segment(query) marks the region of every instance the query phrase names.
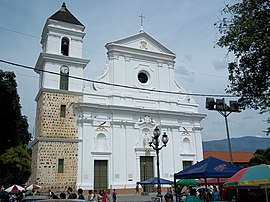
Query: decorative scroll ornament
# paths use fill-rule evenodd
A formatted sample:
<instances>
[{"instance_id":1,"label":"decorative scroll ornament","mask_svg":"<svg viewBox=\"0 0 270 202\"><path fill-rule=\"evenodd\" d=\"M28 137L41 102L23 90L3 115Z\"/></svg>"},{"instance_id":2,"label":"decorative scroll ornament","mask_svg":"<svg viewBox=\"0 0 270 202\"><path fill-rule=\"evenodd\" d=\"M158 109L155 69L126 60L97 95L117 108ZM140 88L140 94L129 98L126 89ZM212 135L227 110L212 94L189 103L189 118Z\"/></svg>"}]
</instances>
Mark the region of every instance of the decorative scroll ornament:
<instances>
[{"instance_id":1,"label":"decorative scroll ornament","mask_svg":"<svg viewBox=\"0 0 270 202\"><path fill-rule=\"evenodd\" d=\"M139 123L138 124L140 125L145 124L149 124L153 126L155 125L153 118L151 118L147 115L144 117L140 117L139 119Z\"/></svg>"},{"instance_id":2,"label":"decorative scroll ornament","mask_svg":"<svg viewBox=\"0 0 270 202\"><path fill-rule=\"evenodd\" d=\"M97 131L107 132L109 131L105 128L104 124L106 123L106 121L102 123L94 130Z\"/></svg>"},{"instance_id":3,"label":"decorative scroll ornament","mask_svg":"<svg viewBox=\"0 0 270 202\"><path fill-rule=\"evenodd\" d=\"M181 135L186 136L190 136L190 134L186 128L184 127L182 127L184 130Z\"/></svg>"},{"instance_id":4,"label":"decorative scroll ornament","mask_svg":"<svg viewBox=\"0 0 270 202\"><path fill-rule=\"evenodd\" d=\"M140 41L141 45L140 44L140 49L147 50L148 49L147 46L147 42L145 41Z\"/></svg>"}]
</instances>

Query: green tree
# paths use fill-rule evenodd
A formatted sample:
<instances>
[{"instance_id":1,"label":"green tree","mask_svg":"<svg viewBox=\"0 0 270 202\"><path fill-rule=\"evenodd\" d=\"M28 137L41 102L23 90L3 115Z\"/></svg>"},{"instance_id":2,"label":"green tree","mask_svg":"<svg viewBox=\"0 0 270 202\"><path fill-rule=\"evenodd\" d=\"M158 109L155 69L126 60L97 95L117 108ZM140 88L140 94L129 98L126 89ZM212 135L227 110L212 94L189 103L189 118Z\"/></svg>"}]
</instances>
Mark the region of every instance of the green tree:
<instances>
[{"instance_id":1,"label":"green tree","mask_svg":"<svg viewBox=\"0 0 270 202\"><path fill-rule=\"evenodd\" d=\"M267 164L270 165L270 147L266 149L259 149L255 152L253 157L250 159L249 163L251 166L263 164Z\"/></svg>"},{"instance_id":2,"label":"green tree","mask_svg":"<svg viewBox=\"0 0 270 202\"><path fill-rule=\"evenodd\" d=\"M1 119L0 126L1 130L0 153L0 174L2 183L6 185L16 183L21 184L26 182L30 175L30 171L31 161L30 151L26 147L30 140L31 135L28 131L29 126L26 117L21 114L21 109L20 100L19 96L17 92L17 84L15 78L15 74L12 72L5 72L0 69L0 115Z\"/></svg>"},{"instance_id":3,"label":"green tree","mask_svg":"<svg viewBox=\"0 0 270 202\"><path fill-rule=\"evenodd\" d=\"M5 153L0 156L0 174L2 182L6 185L9 184L22 184L26 182L29 178L31 170L31 158L30 153L26 146L21 145L16 147L12 148L6 150Z\"/></svg>"},{"instance_id":4,"label":"green tree","mask_svg":"<svg viewBox=\"0 0 270 202\"><path fill-rule=\"evenodd\" d=\"M30 141L31 135L28 131L29 126L26 117L21 114L21 109L20 100L19 96L17 92L17 84L15 78L15 74L12 72L5 72L0 70L0 114L1 120L0 124L1 132L0 151L0 155L4 153L9 148L27 144Z\"/></svg>"},{"instance_id":5,"label":"green tree","mask_svg":"<svg viewBox=\"0 0 270 202\"><path fill-rule=\"evenodd\" d=\"M227 47L229 53L233 53L235 57L234 61L229 62L228 66L229 78L230 83L227 88L226 91L235 95L240 96L240 101L244 108L248 108L259 109L261 113L269 113L270 101L269 97L270 93L270 25L269 21L270 17L270 0L244 0L231 6L227 5L222 11L223 19L219 21L216 25L219 29L221 36L216 44L221 47Z\"/></svg>"}]
</instances>

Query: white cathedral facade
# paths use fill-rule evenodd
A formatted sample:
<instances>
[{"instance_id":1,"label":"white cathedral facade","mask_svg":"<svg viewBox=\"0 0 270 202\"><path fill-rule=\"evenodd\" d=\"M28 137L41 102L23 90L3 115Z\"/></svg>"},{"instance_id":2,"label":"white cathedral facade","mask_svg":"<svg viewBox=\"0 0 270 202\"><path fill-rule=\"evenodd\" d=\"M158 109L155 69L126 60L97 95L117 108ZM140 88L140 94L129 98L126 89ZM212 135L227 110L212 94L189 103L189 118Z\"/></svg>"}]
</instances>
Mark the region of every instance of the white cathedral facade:
<instances>
[{"instance_id":1,"label":"white cathedral facade","mask_svg":"<svg viewBox=\"0 0 270 202\"><path fill-rule=\"evenodd\" d=\"M86 190L95 189L114 189L125 191L132 190L133 192L137 182L157 176L157 159L156 152L149 145L156 127L160 129L161 134L166 133L169 139L167 146L160 150L160 177L173 181L173 174L203 159L201 132L201 120L206 116L198 112L198 106L192 97L186 94L184 89L175 81L175 54L148 34L142 30L132 36L105 44L107 51L107 61L104 73L94 83L81 79L89 60L82 58L82 49L85 26L75 18L63 4L60 10L47 19L42 34L42 49L34 70L39 74L39 91L36 98L37 106L35 138L32 144L32 172L31 181L43 185L44 189L65 190L69 186Z\"/></svg>"}]
</instances>

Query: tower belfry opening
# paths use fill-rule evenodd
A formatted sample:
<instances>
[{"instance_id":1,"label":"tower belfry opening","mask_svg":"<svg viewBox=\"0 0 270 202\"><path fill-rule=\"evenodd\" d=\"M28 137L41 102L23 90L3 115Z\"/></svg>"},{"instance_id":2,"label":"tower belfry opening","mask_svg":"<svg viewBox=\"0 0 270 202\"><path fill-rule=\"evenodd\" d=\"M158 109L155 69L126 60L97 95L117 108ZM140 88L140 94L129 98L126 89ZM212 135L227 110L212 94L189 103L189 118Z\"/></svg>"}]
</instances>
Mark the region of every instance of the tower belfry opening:
<instances>
[{"instance_id":1,"label":"tower belfry opening","mask_svg":"<svg viewBox=\"0 0 270 202\"><path fill-rule=\"evenodd\" d=\"M69 54L69 39L65 37L63 37L61 41L61 51L62 55L68 56Z\"/></svg>"}]
</instances>

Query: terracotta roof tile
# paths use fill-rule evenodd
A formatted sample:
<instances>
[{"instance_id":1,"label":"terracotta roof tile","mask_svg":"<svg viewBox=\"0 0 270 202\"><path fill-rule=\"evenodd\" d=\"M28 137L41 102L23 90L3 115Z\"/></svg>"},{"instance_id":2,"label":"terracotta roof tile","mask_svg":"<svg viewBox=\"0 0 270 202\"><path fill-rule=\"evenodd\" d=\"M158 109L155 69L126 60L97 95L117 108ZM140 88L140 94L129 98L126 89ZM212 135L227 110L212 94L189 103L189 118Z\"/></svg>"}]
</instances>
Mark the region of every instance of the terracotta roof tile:
<instances>
[{"instance_id":1,"label":"terracotta roof tile","mask_svg":"<svg viewBox=\"0 0 270 202\"><path fill-rule=\"evenodd\" d=\"M252 157L253 157L254 153L255 152L232 152L233 162L241 163L245 163L249 162ZM229 153L230 152L213 151L204 151L204 158L206 158L210 156L212 156L227 162L230 162Z\"/></svg>"}]
</instances>

